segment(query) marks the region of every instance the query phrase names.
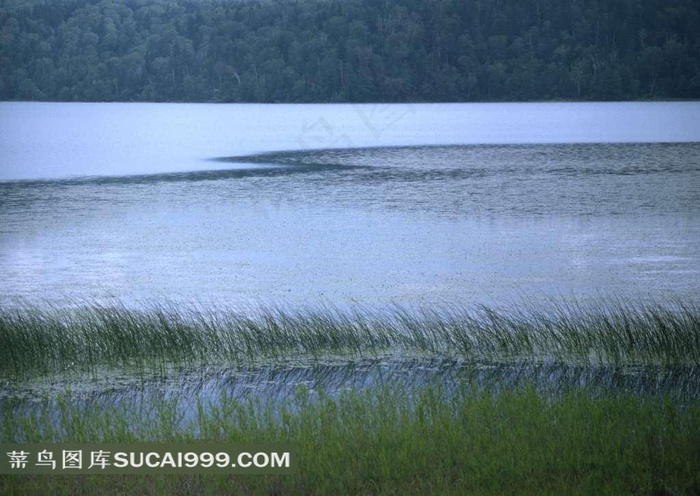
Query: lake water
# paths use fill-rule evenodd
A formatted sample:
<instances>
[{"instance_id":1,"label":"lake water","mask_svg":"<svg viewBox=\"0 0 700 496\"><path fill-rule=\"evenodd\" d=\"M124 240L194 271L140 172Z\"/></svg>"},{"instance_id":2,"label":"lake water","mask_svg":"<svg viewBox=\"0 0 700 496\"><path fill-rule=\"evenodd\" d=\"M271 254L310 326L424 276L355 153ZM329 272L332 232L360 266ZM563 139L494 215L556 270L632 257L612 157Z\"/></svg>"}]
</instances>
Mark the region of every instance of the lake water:
<instances>
[{"instance_id":1,"label":"lake water","mask_svg":"<svg viewBox=\"0 0 700 496\"><path fill-rule=\"evenodd\" d=\"M119 300L129 304L161 301L215 303L237 308L274 304L293 307L321 304L365 306L454 304L504 304L572 297L582 301L620 296L637 300L679 298L700 304L700 103L587 103L364 105L240 105L0 103L0 306L28 302L64 305Z\"/></svg>"}]
</instances>

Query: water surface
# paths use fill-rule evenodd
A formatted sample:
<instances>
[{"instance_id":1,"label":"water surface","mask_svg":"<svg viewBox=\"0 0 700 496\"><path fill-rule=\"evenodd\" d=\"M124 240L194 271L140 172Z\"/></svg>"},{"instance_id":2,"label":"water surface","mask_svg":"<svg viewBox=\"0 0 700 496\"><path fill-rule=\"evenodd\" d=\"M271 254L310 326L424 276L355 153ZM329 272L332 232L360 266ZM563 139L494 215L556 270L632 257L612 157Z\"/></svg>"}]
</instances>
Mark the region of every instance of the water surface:
<instances>
[{"instance_id":1,"label":"water surface","mask_svg":"<svg viewBox=\"0 0 700 496\"><path fill-rule=\"evenodd\" d=\"M302 305L361 305L502 304L525 299L622 297L663 300L674 297L699 301L700 255L700 103L569 104L303 105L80 104L2 103L0 115L0 304L36 301L60 305L121 300L129 304L156 300L215 302L242 308L263 304Z\"/></svg>"}]
</instances>

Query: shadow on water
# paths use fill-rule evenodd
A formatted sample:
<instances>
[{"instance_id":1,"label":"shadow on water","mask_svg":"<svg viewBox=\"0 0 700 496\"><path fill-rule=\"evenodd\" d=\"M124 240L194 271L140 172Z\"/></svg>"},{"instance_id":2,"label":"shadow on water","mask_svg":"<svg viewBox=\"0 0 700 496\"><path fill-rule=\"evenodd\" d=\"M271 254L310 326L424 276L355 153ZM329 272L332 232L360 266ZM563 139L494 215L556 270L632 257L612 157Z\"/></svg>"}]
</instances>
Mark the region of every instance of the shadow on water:
<instances>
[{"instance_id":1,"label":"shadow on water","mask_svg":"<svg viewBox=\"0 0 700 496\"><path fill-rule=\"evenodd\" d=\"M164 182L187 182L210 181L256 177L281 177L305 173L365 169L374 171L372 179L423 181L434 179L458 180L492 176L541 175L572 177L607 175L616 176L695 173L700 171L700 161L688 159L688 153L693 153L696 158L700 152L700 144L661 144L623 143L619 144L480 145L400 146L339 149L320 149L274 152L244 156L213 157L205 160L212 163L229 164L226 168L120 176L86 176L51 179L36 179L0 181L0 192L10 193L15 189L78 185L149 184Z\"/></svg>"},{"instance_id":2,"label":"shadow on water","mask_svg":"<svg viewBox=\"0 0 700 496\"><path fill-rule=\"evenodd\" d=\"M25 180L0 182L0 190L9 192L15 189L81 185L143 184L150 184L162 182L190 182L213 181L254 177L282 177L302 173L336 170L357 167L329 164L316 164L288 165L269 163L254 163L247 160L245 162L232 159L212 159L212 161L237 163L237 166L229 169L221 169L122 176L91 176L44 180Z\"/></svg>"}]
</instances>

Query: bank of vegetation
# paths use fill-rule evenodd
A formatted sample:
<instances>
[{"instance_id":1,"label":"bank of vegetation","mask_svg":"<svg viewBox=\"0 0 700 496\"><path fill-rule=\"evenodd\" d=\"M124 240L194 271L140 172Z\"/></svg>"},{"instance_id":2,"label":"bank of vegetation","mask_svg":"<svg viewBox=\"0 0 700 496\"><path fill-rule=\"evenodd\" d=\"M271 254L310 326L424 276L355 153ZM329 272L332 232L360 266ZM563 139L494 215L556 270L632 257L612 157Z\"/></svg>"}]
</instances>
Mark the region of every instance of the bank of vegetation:
<instances>
[{"instance_id":1,"label":"bank of vegetation","mask_svg":"<svg viewBox=\"0 0 700 496\"><path fill-rule=\"evenodd\" d=\"M541 0L466 1L460 0L399 0L385 3L372 0L61 0L55 1L5 0L0 7L0 100L256 102L349 102L581 100L694 99L700 97L700 7L693 0L625 1L577 0L573 1Z\"/></svg>"},{"instance_id":2,"label":"bank of vegetation","mask_svg":"<svg viewBox=\"0 0 700 496\"><path fill-rule=\"evenodd\" d=\"M271 410L245 401L226 399L206 409L201 407L183 431L181 420L183 414L172 401L157 398L148 406L90 404L63 398L30 415L18 419L18 409L0 404L0 435L3 441L46 443L66 441L82 443L152 441L238 443L265 442L288 443L294 450L296 473L284 475L192 475L86 476L66 475L54 476L0 475L0 489L5 495L52 494L343 494L696 494L700 488L700 407L697 403L683 404L660 397L640 397L613 394L595 398L580 390L547 397L528 387L492 391L475 388L465 383L455 394L431 386L417 390L387 389L347 392L335 397L301 390L294 399Z\"/></svg>"},{"instance_id":3,"label":"bank of vegetation","mask_svg":"<svg viewBox=\"0 0 700 496\"><path fill-rule=\"evenodd\" d=\"M242 364L274 359L314 359L332 356L356 358L389 354L455 357L472 362L484 361L506 363L562 363L590 365L684 366L700 364L700 308L680 302L669 304L637 303L618 300L581 306L576 303L554 302L542 309L525 307L502 310L486 307L471 309L448 306L426 309L410 309L395 307L383 312L371 312L358 307L342 310L337 308L288 310L271 308L243 314L230 309L194 307L170 304L156 304L141 308L128 308L119 304L108 306L87 305L65 308L28 306L0 308L0 376L18 377L68 371L87 372L100 366L137 367L174 363L224 362Z\"/></svg>"},{"instance_id":4,"label":"bank of vegetation","mask_svg":"<svg viewBox=\"0 0 700 496\"><path fill-rule=\"evenodd\" d=\"M239 494L696 494L700 488L700 410L697 372L700 361L700 309L681 302L662 304L609 300L582 305L557 301L545 307L500 309L444 307L427 310L395 308L382 312L353 309L263 310L243 314L231 310L163 304L140 307L81 305L70 308L43 306L4 307L0 312L0 373L6 393L0 397L0 443L271 442L293 445L297 471L286 475L52 476L0 475L0 491L4 494ZM388 354L413 356L417 374L424 368L419 357L450 356L488 368L498 364L529 364L547 373L552 364L575 364L582 369L599 367L597 374L639 374L642 369L678 371L680 391L652 388L650 393L594 385L605 377L579 384L550 377L546 388L525 376L512 381L486 380L478 374L463 373L452 380L431 382L427 375L408 388L400 382L374 380L370 386L326 391L299 384L290 396L233 396L223 391L196 399L185 409L179 395L148 394L133 400L105 401L101 394L88 395L71 392L23 396L21 388L72 372L77 385L85 375L114 365L125 371L161 365L227 363L232 366L293 357L321 372L332 369L320 365L329 357L348 360Z\"/></svg>"}]
</instances>

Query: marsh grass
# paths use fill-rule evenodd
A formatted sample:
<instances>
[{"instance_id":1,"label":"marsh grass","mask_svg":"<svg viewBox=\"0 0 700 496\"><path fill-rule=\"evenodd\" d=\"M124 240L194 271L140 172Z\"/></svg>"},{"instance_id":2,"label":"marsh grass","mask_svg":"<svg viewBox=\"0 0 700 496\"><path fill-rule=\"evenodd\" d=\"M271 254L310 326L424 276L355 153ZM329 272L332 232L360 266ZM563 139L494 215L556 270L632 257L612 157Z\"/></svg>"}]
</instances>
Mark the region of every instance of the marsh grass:
<instances>
[{"instance_id":1,"label":"marsh grass","mask_svg":"<svg viewBox=\"0 0 700 496\"><path fill-rule=\"evenodd\" d=\"M0 376L8 385L38 376L68 373L104 375L105 367L198 369L203 364L217 362L239 366L282 363L279 374L275 366L252 382L300 383L290 363L306 364L328 384L354 383L351 365L335 367L332 363L357 364L360 379L368 363L378 362L381 370L392 371L392 360L407 360L407 377L413 381L424 369L452 363L475 364L471 372L440 382L434 370L410 385L383 373L367 387L334 387L334 391L298 386L289 396L234 396L221 387L218 394L183 403L182 396L191 396L180 383L177 395L144 394L133 401L104 401L102 395L46 394L44 398L9 396L0 401L0 439L4 442L36 443L65 442L213 441L230 443L287 442L295 445L299 469L294 475L270 476L0 476L1 494L650 494L700 494L700 412L697 373L700 362L700 310L681 303L662 305L615 301L583 307L574 302L506 309L441 307L428 309L392 308L384 312L330 308L290 311L275 308L242 314L227 309L155 305L135 310L121 305L70 308L28 307L0 309ZM627 371L641 370L639 388L654 394L631 394L625 390ZM679 389L682 395L664 393Z\"/></svg>"},{"instance_id":2,"label":"marsh grass","mask_svg":"<svg viewBox=\"0 0 700 496\"><path fill-rule=\"evenodd\" d=\"M700 310L696 307L678 302L666 305L617 301L584 307L574 303L553 303L542 309L530 307L501 310L485 307L468 310L452 307L428 309L408 309L395 307L383 312L372 313L361 308L342 310L336 308L304 309L293 311L271 308L243 315L230 310L217 308L181 307L166 303L136 310L120 304L110 306L82 306L78 308L24 307L0 309L0 377L19 377L71 370L82 371L105 365L140 367L218 360L247 363L268 359L298 357L314 359L330 356L362 357L386 353L455 356L468 361L536 362L557 361L586 364L648 365L700 365Z\"/></svg>"},{"instance_id":3,"label":"marsh grass","mask_svg":"<svg viewBox=\"0 0 700 496\"><path fill-rule=\"evenodd\" d=\"M610 396L594 398L582 391L570 391L557 396L545 395L528 386L492 391L464 382L453 392L435 385L415 389L377 388L346 392L334 397L301 388L284 405L265 406L254 400L227 399L214 405L201 406L183 429L182 413L172 401L153 398L150 407L159 414L144 416L140 406L78 405L66 398L20 421L3 411L2 439L26 442L80 442L191 441L195 439L229 443L276 442L292 443L297 453L298 473L278 476L116 476L84 477L0 476L2 494L263 494L696 494L700 487L700 405L681 405L664 397Z\"/></svg>"}]
</instances>

